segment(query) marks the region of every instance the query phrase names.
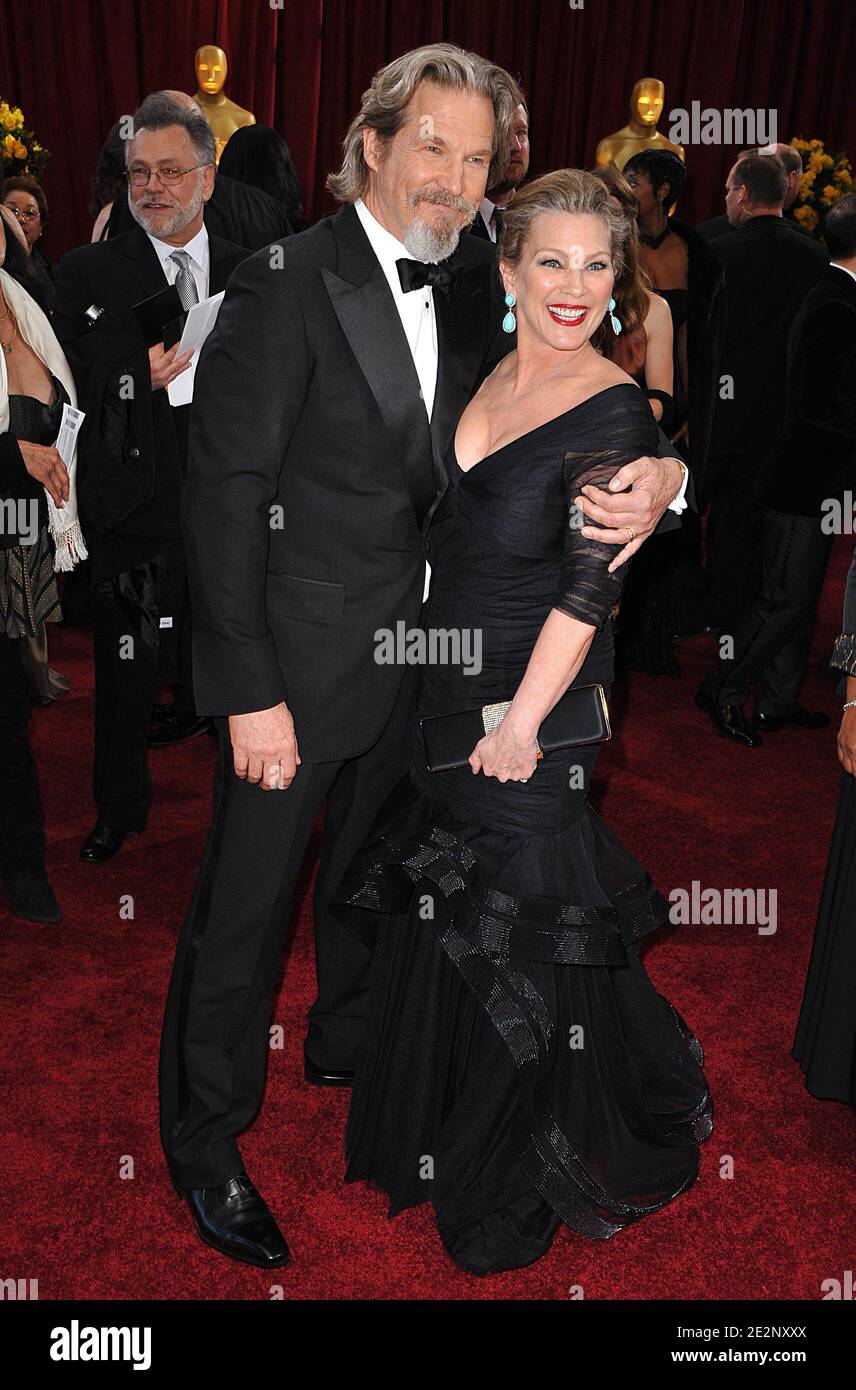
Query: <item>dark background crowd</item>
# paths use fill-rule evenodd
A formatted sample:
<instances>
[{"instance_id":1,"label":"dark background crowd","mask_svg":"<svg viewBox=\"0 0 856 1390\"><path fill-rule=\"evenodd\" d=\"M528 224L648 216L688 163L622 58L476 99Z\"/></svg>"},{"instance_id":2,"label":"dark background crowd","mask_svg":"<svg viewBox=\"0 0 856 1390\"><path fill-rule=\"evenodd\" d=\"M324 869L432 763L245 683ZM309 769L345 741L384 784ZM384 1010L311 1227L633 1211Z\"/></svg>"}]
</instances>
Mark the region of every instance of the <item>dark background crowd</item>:
<instances>
[{"instance_id":1,"label":"dark background crowd","mask_svg":"<svg viewBox=\"0 0 856 1390\"><path fill-rule=\"evenodd\" d=\"M447 40L491 57L519 77L529 100L533 143L532 176L560 167L590 167L600 138L626 122L631 89L640 76L653 73L666 83L666 108L776 110L779 139L819 135L852 153L856 148L856 118L846 57L856 49L856 10L835 0L721 0L717 5L678 0L663 5L626 0L572 5L566 0L541 0L536 6L507 0L471 0L450 5L377 4L372 0L308 0L280 5L244 0L207 0L167 5L149 0L92 0L84 5L32 0L25 6L6 6L0 31L0 94L23 105L29 122L53 153L44 180L54 219L45 239L52 260L89 237L90 174L107 132L120 113L134 111L147 92L175 87L193 91L193 55L200 42L219 43L229 55L228 93L288 140L303 186L307 216L314 221L335 209L324 180L340 159L340 143L372 73L395 56L423 43ZM691 224L722 213L721 191L734 153L754 138L735 136L735 144L695 143L682 214Z\"/></svg>"}]
</instances>

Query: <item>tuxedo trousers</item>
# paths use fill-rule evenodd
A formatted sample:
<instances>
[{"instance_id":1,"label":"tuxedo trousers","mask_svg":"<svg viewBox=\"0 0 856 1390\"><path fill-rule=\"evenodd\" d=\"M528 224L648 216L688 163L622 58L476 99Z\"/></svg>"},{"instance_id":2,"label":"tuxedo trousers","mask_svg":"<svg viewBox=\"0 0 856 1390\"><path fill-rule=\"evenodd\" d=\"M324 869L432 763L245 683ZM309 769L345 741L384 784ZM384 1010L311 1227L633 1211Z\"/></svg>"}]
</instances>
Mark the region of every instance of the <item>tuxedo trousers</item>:
<instances>
[{"instance_id":1,"label":"tuxedo trousers","mask_svg":"<svg viewBox=\"0 0 856 1390\"><path fill-rule=\"evenodd\" d=\"M760 596L745 612L735 630L733 659L720 659L705 685L720 704L744 705L752 685L756 687L754 712L774 716L790 714L796 709L809 658L818 605L834 539L822 531L820 517L792 515L763 508L763 578Z\"/></svg>"},{"instance_id":2,"label":"tuxedo trousers","mask_svg":"<svg viewBox=\"0 0 856 1390\"><path fill-rule=\"evenodd\" d=\"M353 1070L366 1014L370 953L331 913L328 905L355 853L362 846L387 795L412 762L418 668L407 667L387 725L374 745L358 757L332 762L301 763L289 789L268 791L234 774L227 719L218 719L219 751L215 774L213 818L191 902L180 933L165 1011L159 1068L161 1140L173 1181L183 1189L219 1185L243 1168L236 1136L252 1122L261 1106L269 1054L272 998L279 975L295 887L318 813L325 804L322 850L314 892L317 997L310 1011L306 1050L313 1063L325 1070Z\"/></svg>"},{"instance_id":3,"label":"tuxedo trousers","mask_svg":"<svg viewBox=\"0 0 856 1390\"><path fill-rule=\"evenodd\" d=\"M21 639L0 634L0 870L4 871L42 863L45 845L44 821L37 772L28 741L28 728L32 707L29 684L20 657Z\"/></svg>"},{"instance_id":4,"label":"tuxedo trousers","mask_svg":"<svg viewBox=\"0 0 856 1390\"><path fill-rule=\"evenodd\" d=\"M762 571L761 555L763 520L762 508L754 499L759 464L757 455L726 454L711 461L711 473L716 479L708 512L705 536L705 558L706 616L725 631L732 632L741 615L757 597L761 587Z\"/></svg>"},{"instance_id":5,"label":"tuxedo trousers","mask_svg":"<svg viewBox=\"0 0 856 1390\"><path fill-rule=\"evenodd\" d=\"M152 796L147 743L155 694L159 684L173 679L192 692L192 638L189 596L181 542L173 542L152 560L109 576L95 585L91 599L95 666L95 745L93 775L93 794L100 819L115 830L140 832L145 828Z\"/></svg>"}]
</instances>

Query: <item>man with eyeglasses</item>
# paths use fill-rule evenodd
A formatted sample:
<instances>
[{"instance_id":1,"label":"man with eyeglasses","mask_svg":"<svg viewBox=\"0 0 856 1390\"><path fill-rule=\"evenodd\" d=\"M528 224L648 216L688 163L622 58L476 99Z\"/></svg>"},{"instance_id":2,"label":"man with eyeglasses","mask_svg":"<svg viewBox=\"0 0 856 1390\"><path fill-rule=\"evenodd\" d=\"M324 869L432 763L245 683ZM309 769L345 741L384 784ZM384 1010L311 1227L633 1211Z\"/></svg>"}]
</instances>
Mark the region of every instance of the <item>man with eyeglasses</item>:
<instances>
[{"instance_id":1,"label":"man with eyeglasses","mask_svg":"<svg viewBox=\"0 0 856 1390\"><path fill-rule=\"evenodd\" d=\"M204 221L210 235L222 237L251 251L258 250L286 236L292 235L294 230L281 203L262 189L228 176L218 170L213 190L203 209ZM106 228L106 237L115 237L133 228L133 218L126 199L114 200ZM201 111L193 96L176 89L170 89L160 94L172 99L176 104Z\"/></svg>"},{"instance_id":2,"label":"man with eyeglasses","mask_svg":"<svg viewBox=\"0 0 856 1390\"><path fill-rule=\"evenodd\" d=\"M98 820L79 851L84 860L98 863L115 855L127 834L144 830L152 795L146 745L169 746L206 731L210 722L197 716L193 697L190 619L181 535L181 494L186 465L190 406L171 406L166 388L190 365L191 352L178 353L179 322L163 326L164 340L147 346L132 307L175 285L184 310L224 288L233 269L247 254L246 250L207 232L202 214L215 182L213 135L196 107L181 106L166 93L151 94L132 117L132 137L126 142L127 204L136 225L129 233L70 251L60 263L53 323L75 375L81 406L87 416L81 441L80 503L93 557L93 620L96 678L94 789ZM150 734L154 695L160 679L173 681L174 699Z\"/></svg>"}]
</instances>

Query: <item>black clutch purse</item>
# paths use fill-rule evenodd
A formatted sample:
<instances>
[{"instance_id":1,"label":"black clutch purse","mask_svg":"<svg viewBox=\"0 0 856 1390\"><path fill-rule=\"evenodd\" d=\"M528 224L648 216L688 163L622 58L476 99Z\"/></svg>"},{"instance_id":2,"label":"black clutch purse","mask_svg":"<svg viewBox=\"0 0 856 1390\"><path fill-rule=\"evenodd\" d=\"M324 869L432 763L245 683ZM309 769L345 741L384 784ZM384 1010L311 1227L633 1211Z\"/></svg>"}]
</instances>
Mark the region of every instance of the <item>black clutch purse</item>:
<instances>
[{"instance_id":1,"label":"black clutch purse","mask_svg":"<svg viewBox=\"0 0 856 1390\"><path fill-rule=\"evenodd\" d=\"M511 704L511 700L479 708L422 719L420 723L424 741L428 771L444 771L466 766L477 743L501 722ZM608 741L611 737L608 709L603 688L599 683L568 689L543 721L538 731L537 744L543 753L569 747Z\"/></svg>"}]
</instances>

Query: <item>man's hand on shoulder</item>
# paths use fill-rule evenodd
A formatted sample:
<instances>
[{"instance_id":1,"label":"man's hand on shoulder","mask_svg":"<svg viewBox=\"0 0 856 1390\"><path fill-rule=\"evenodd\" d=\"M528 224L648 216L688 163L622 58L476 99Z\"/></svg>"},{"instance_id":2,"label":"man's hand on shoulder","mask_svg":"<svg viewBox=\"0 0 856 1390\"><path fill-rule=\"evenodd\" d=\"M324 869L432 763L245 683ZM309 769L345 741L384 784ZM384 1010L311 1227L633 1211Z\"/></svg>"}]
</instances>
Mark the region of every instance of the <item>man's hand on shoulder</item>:
<instances>
[{"instance_id":1,"label":"man's hand on shoulder","mask_svg":"<svg viewBox=\"0 0 856 1390\"><path fill-rule=\"evenodd\" d=\"M228 716L235 775L260 786L263 790L288 789L295 776L300 760L293 719L287 705L283 702L269 709Z\"/></svg>"},{"instance_id":2,"label":"man's hand on shoulder","mask_svg":"<svg viewBox=\"0 0 856 1390\"><path fill-rule=\"evenodd\" d=\"M600 526L583 526L580 531L583 536L623 547L609 565L609 572L613 572L630 558L656 529L664 513L680 492L684 479L684 467L677 458L660 458L645 456L621 467L610 481L606 491L590 484L585 486L574 502ZM628 527L634 532L632 541L628 536Z\"/></svg>"}]
</instances>

